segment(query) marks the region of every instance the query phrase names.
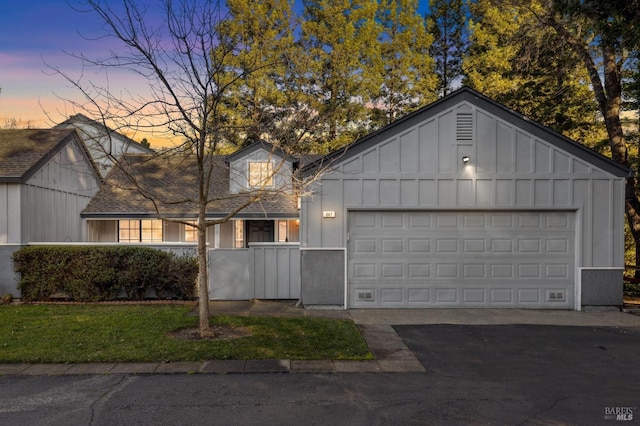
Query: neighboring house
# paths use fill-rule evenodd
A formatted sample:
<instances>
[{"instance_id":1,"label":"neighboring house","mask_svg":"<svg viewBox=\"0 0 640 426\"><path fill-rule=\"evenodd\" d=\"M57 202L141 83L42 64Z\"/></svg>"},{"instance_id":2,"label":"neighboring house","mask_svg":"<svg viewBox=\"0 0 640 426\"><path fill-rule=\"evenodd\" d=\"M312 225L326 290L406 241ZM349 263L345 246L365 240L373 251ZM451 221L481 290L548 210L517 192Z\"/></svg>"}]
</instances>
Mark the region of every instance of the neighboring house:
<instances>
[{"instance_id":1,"label":"neighboring house","mask_svg":"<svg viewBox=\"0 0 640 426\"><path fill-rule=\"evenodd\" d=\"M197 194L198 186L196 178L197 168L194 155L170 156L152 154L136 155L126 154L121 161L122 169L116 166L107 177L105 184L81 214L88 224L88 240L94 242L134 242L147 243L170 242L196 242L196 232L194 227L175 221L194 222L197 218ZM293 171L298 165L298 158L289 158L281 151L266 143L256 143L229 156L214 156L209 199L215 200L208 205L206 216L210 219L222 219L247 199L249 193L267 178L266 189L269 193L260 201L252 204L238 212L229 222L209 227L206 240L211 248L246 248L251 242L299 242L299 214L298 201L293 188ZM158 210L151 199L158 203Z\"/></svg>"},{"instance_id":2,"label":"neighboring house","mask_svg":"<svg viewBox=\"0 0 640 426\"><path fill-rule=\"evenodd\" d=\"M315 195L302 200L300 237L301 247L302 302L306 305L343 305L350 308L492 307L581 309L584 305L621 305L624 250L624 193L628 169L516 113L470 89L464 88L353 143L346 151L340 151L302 169L302 175L314 173L318 165L332 163L332 171L318 180Z\"/></svg>"},{"instance_id":3,"label":"neighboring house","mask_svg":"<svg viewBox=\"0 0 640 426\"><path fill-rule=\"evenodd\" d=\"M98 189L102 180L79 134L73 129L20 130L0 130L0 288L15 293L15 285L10 258L11 253L28 242L70 242L85 241L85 230L80 215Z\"/></svg>"},{"instance_id":4,"label":"neighboring house","mask_svg":"<svg viewBox=\"0 0 640 426\"><path fill-rule=\"evenodd\" d=\"M89 118L81 114L75 114L65 121L57 125L56 128L73 128L78 130L86 145L94 161L97 163L101 176L106 176L113 166L115 161L125 154L149 154L155 151L111 129L103 124Z\"/></svg>"}]
</instances>

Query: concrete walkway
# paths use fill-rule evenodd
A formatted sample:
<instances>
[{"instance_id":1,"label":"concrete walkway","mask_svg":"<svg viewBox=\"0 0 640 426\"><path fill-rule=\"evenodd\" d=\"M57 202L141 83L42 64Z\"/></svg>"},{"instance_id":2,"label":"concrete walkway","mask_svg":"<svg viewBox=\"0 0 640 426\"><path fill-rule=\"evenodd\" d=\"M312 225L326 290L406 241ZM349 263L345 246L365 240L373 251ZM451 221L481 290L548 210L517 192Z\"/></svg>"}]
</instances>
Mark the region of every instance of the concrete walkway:
<instances>
[{"instance_id":1,"label":"concrete walkway","mask_svg":"<svg viewBox=\"0 0 640 426\"><path fill-rule=\"evenodd\" d=\"M640 327L640 316L618 311L593 311L589 312L537 310L501 309L359 309L347 311L336 309L305 309L290 301L223 301L210 303L212 315L270 316L285 317L315 317L352 319L358 326L376 360L369 361L325 360L216 360L200 362L144 363L46 364L0 364L0 375L32 376L37 375L149 374L177 374L200 373L204 374L283 373L426 372L425 368L397 334L391 325L426 324L459 324L476 325L499 324L534 324L567 326Z\"/></svg>"}]
</instances>

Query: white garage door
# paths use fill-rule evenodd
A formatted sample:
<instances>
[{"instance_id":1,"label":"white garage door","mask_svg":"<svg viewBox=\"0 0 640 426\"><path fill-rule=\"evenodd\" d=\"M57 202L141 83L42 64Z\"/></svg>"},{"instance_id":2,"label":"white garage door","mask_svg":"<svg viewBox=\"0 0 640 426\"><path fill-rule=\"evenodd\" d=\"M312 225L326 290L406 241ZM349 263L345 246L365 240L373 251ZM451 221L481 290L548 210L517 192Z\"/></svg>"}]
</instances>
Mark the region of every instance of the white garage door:
<instances>
[{"instance_id":1,"label":"white garage door","mask_svg":"<svg viewBox=\"0 0 640 426\"><path fill-rule=\"evenodd\" d=\"M574 214L570 212L432 212L354 211L349 213L349 241L348 245L349 279L349 306L357 308L436 307L484 307L573 308L575 247Z\"/></svg>"}]
</instances>

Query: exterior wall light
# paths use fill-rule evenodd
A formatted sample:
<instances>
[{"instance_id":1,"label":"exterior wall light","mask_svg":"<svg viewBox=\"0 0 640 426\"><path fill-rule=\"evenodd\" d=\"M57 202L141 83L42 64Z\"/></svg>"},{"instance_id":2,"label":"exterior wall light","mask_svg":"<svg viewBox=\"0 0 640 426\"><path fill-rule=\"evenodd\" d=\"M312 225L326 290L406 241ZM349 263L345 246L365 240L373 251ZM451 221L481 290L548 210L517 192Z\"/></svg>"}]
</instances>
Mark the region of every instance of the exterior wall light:
<instances>
[{"instance_id":1,"label":"exterior wall light","mask_svg":"<svg viewBox=\"0 0 640 426\"><path fill-rule=\"evenodd\" d=\"M463 164L465 164L466 165L470 160L469 156L463 156L462 159Z\"/></svg>"}]
</instances>

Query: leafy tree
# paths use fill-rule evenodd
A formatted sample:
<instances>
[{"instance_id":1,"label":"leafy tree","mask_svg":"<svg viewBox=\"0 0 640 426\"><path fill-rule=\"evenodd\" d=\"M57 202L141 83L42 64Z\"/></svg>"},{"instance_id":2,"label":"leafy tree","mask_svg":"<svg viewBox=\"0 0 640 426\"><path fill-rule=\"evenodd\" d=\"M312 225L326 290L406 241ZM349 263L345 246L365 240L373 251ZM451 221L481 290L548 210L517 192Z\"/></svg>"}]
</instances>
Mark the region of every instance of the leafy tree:
<instances>
[{"instance_id":1,"label":"leafy tree","mask_svg":"<svg viewBox=\"0 0 640 426\"><path fill-rule=\"evenodd\" d=\"M429 49L429 53L435 61L435 68L438 79L437 89L440 96L446 95L454 89L454 84L460 81L463 74L462 61L467 48L466 9L464 0L431 0L426 18L429 32L433 38L433 42Z\"/></svg>"},{"instance_id":2,"label":"leafy tree","mask_svg":"<svg viewBox=\"0 0 640 426\"><path fill-rule=\"evenodd\" d=\"M637 169L637 150L629 145L622 126L621 113L623 105L623 77L635 63L633 59L640 46L640 0L614 0L607 2L595 0L479 0L470 7L474 20L471 24L471 49L463 64L470 84L519 111L576 139L584 141L590 136L580 130L582 126L580 117L590 117L594 109L599 115L605 128L607 149L613 160L632 169ZM636 247L640 247L640 185L637 177L628 177L626 183L625 207L628 225ZM585 127L591 135L597 124ZM640 265L640 250L636 250L636 263ZM484 88L498 92L499 97ZM633 88L631 84L628 93L632 96ZM585 97L590 93L590 103Z\"/></svg>"},{"instance_id":3,"label":"leafy tree","mask_svg":"<svg viewBox=\"0 0 640 426\"><path fill-rule=\"evenodd\" d=\"M436 84L432 58L429 53L432 37L427 33L424 21L417 11L418 0L385 0L380 2L377 14L377 20L381 28L381 32L378 38L380 52L379 59L374 65L379 72L378 89L372 100L374 107L371 113L373 127L380 127L436 99L434 92Z\"/></svg>"},{"instance_id":4,"label":"leafy tree","mask_svg":"<svg viewBox=\"0 0 640 426\"><path fill-rule=\"evenodd\" d=\"M225 199L225 203L236 200L225 218L213 219L207 217L207 205L219 201L214 195L212 177L217 167L224 167L224 162L217 160L215 154L229 133L226 101L241 87L251 87L249 77L254 73L265 73L268 68L278 70L278 63L265 62L240 72L233 72L249 45L227 33L230 17L224 2L213 0L185 0L178 2L164 1L161 17L146 15L150 10L134 0L124 0L119 4L88 0L88 12L100 17L106 37L113 38L121 48L114 47L107 57L94 59L84 55L75 56L87 67L97 67L104 70L123 69L145 77L148 92L124 97L100 85L73 78L59 69L54 69L85 95L85 103L69 101L77 108L112 125L115 130L135 124L158 135L170 135L182 141L177 147L162 151L149 161L162 160L171 165L171 170L191 182L180 199L166 198L162 189L143 187L132 172L139 164L125 161L117 162L117 171L128 179L126 187L117 190L133 191L153 204L159 217L194 226L186 221L166 218L166 208L179 204L186 205L197 212L197 229L199 328L201 336L213 335L209 322L206 233L208 227L228 220L245 207L275 195L291 195L291 182L280 188L266 189L267 177L260 187L241 192L234 200ZM273 147L286 154L290 148L285 141ZM299 135L306 133L306 128L298 127L286 133ZM293 127L306 124L294 117L287 122ZM279 171L285 160L273 166L273 174Z\"/></svg>"},{"instance_id":5,"label":"leafy tree","mask_svg":"<svg viewBox=\"0 0 640 426\"><path fill-rule=\"evenodd\" d=\"M636 51L631 55L628 68L622 70L623 78L623 97L622 110L631 112L635 116L628 120L628 124L629 130L627 134L630 143L633 143L636 149L640 143L640 51Z\"/></svg>"},{"instance_id":6,"label":"leafy tree","mask_svg":"<svg viewBox=\"0 0 640 426\"><path fill-rule=\"evenodd\" d=\"M576 54L588 76L588 80L606 128L611 155L614 161L633 169L638 164L633 159L623 129L620 115L623 103L623 73L633 55L640 47L640 0L615 0L604 2L593 0L548 0L547 8L536 15L540 23L554 30L559 37L561 42ZM635 176L627 178L625 200L627 221L636 246L636 264L640 264L640 187L636 172Z\"/></svg>"},{"instance_id":7,"label":"leafy tree","mask_svg":"<svg viewBox=\"0 0 640 426\"><path fill-rule=\"evenodd\" d=\"M469 5L472 17L470 24L469 47L462 64L465 74L465 83L501 103L567 136L592 146L596 145L605 137L598 119L598 109L587 83L589 77L580 64L578 55L563 43L560 36L550 28L539 25L535 14L544 11L544 6L536 0L520 2L516 0L509 1L480 0Z\"/></svg>"},{"instance_id":8,"label":"leafy tree","mask_svg":"<svg viewBox=\"0 0 640 426\"><path fill-rule=\"evenodd\" d=\"M299 43L305 53L304 59L306 63L301 71L302 80L300 86L307 98L308 108L316 114L321 122L312 137L318 151L327 152L344 145L366 132L367 106L371 100L371 95L377 88L376 66L374 62L380 53L376 39L380 32L379 25L376 21L377 0L304 0Z\"/></svg>"},{"instance_id":9,"label":"leafy tree","mask_svg":"<svg viewBox=\"0 0 640 426\"><path fill-rule=\"evenodd\" d=\"M220 23L220 32L228 44L243 46L231 55L228 66L228 72L234 81L222 102L222 114L227 125L226 139L234 146L241 146L265 139L270 142L275 142L283 137L296 137L292 135L283 135L280 131L283 120L292 117L300 101L298 92L292 86L295 76L296 60L302 55L294 41L294 27L290 0L226 0L229 16Z\"/></svg>"}]
</instances>

